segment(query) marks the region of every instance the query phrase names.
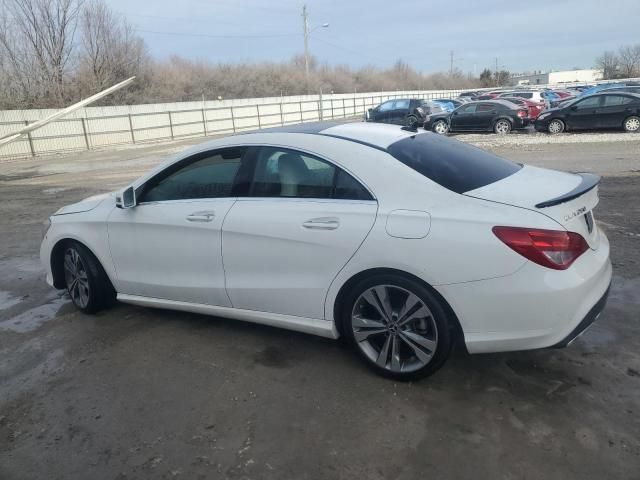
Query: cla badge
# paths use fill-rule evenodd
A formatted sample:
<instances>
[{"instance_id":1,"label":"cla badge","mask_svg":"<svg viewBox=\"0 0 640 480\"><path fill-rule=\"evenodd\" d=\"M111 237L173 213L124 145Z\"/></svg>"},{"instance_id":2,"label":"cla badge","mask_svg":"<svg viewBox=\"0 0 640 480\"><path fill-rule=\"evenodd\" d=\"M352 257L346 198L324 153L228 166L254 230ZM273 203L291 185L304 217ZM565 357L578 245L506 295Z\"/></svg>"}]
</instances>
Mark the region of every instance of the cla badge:
<instances>
[{"instance_id":1,"label":"cla badge","mask_svg":"<svg viewBox=\"0 0 640 480\"><path fill-rule=\"evenodd\" d=\"M569 214L564 217L565 222L566 222L586 212L586 206L584 206L580 208Z\"/></svg>"}]
</instances>

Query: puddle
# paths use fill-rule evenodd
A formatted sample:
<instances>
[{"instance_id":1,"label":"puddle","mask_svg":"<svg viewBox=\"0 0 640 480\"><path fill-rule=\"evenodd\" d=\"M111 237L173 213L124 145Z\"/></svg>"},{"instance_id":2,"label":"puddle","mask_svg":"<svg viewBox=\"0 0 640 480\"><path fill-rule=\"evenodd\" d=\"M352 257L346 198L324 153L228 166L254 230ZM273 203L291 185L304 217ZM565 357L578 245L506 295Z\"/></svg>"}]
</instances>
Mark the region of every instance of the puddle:
<instances>
[{"instance_id":1,"label":"puddle","mask_svg":"<svg viewBox=\"0 0 640 480\"><path fill-rule=\"evenodd\" d=\"M12 318L6 320L0 321L0 330L11 331L18 333L25 333L33 331L39 328L42 324L55 318L58 312L63 305L70 303L69 299L65 297L57 297L47 303L30 309Z\"/></svg>"},{"instance_id":2,"label":"puddle","mask_svg":"<svg viewBox=\"0 0 640 480\"><path fill-rule=\"evenodd\" d=\"M58 187L56 188L49 188L42 190L42 193L47 194L53 195L55 194L69 190L70 190L70 188L64 187Z\"/></svg>"},{"instance_id":3,"label":"puddle","mask_svg":"<svg viewBox=\"0 0 640 480\"><path fill-rule=\"evenodd\" d=\"M21 302L20 298L12 296L9 292L4 291L0 291L0 310L5 310Z\"/></svg>"}]
</instances>

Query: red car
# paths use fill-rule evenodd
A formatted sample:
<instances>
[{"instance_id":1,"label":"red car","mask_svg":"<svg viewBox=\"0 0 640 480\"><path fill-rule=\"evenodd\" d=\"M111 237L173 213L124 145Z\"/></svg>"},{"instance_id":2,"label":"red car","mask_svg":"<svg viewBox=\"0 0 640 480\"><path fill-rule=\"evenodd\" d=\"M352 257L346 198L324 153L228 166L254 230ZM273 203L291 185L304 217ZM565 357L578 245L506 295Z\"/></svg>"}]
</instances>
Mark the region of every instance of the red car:
<instances>
[{"instance_id":1,"label":"red car","mask_svg":"<svg viewBox=\"0 0 640 480\"><path fill-rule=\"evenodd\" d=\"M556 94L559 96L563 99L574 96L572 93L564 90L555 90L552 92Z\"/></svg>"},{"instance_id":2,"label":"red car","mask_svg":"<svg viewBox=\"0 0 640 480\"><path fill-rule=\"evenodd\" d=\"M501 97L502 100L506 100L527 109L528 113L528 118L534 121L545 108L545 104L541 103L534 102L520 97Z\"/></svg>"}]
</instances>

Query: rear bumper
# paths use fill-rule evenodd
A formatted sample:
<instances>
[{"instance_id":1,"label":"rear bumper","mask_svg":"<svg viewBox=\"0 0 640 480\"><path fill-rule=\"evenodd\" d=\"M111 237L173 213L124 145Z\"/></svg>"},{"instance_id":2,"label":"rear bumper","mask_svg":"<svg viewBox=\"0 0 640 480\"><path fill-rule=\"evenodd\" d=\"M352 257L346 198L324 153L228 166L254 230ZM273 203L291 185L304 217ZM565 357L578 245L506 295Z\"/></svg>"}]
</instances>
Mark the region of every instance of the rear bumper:
<instances>
[{"instance_id":1,"label":"rear bumper","mask_svg":"<svg viewBox=\"0 0 640 480\"><path fill-rule=\"evenodd\" d=\"M597 249L586 252L568 269L563 271L553 270L528 262L517 272L508 276L466 283L436 286L436 288L451 305L461 324L467 348L470 353L510 351L544 348L568 344L595 320L604 307L612 275L612 269L609 257L609 244L604 233L600 232L600 244Z\"/></svg>"}]
</instances>

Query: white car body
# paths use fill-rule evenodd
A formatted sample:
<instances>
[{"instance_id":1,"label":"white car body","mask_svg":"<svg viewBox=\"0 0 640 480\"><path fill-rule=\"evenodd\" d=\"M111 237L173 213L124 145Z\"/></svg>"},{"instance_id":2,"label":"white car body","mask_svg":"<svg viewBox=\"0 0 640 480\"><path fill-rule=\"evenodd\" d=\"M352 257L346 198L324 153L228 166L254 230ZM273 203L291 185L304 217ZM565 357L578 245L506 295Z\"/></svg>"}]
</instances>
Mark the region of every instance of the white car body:
<instances>
[{"instance_id":1,"label":"white car body","mask_svg":"<svg viewBox=\"0 0 640 480\"><path fill-rule=\"evenodd\" d=\"M582 180L576 175L526 166L506 178L462 194L447 189L397 160L385 150L395 142L413 137L417 134L391 125L356 123L331 126L295 128L235 135L200 144L176 156L132 184L135 189L175 163L200 152L238 146L267 146L289 148L324 159L353 176L371 193L372 200L259 197L228 197L141 203L133 208L117 208L115 194L98 195L57 211L41 245L41 256L49 284L62 288L52 269L52 252L58 243L70 238L84 244L100 262L122 302L215 315L281 327L333 338L340 336L333 309L342 287L357 275L380 268L407 273L430 285L447 303L459 322L467 349L471 353L532 349L555 345L567 338L606 294L612 275L607 238L595 225L590 233L583 217L598 203L597 188L554 206L539 209L534 205L574 190ZM571 231L581 234L590 246L567 270L556 270L536 264L503 244L491 230L496 225ZM451 139L441 138L453 148L462 145ZM418 133L428 139L438 137L431 133Z\"/></svg>"}]
</instances>

